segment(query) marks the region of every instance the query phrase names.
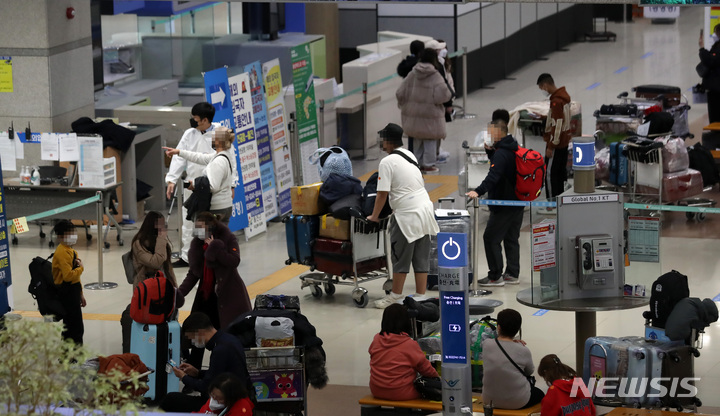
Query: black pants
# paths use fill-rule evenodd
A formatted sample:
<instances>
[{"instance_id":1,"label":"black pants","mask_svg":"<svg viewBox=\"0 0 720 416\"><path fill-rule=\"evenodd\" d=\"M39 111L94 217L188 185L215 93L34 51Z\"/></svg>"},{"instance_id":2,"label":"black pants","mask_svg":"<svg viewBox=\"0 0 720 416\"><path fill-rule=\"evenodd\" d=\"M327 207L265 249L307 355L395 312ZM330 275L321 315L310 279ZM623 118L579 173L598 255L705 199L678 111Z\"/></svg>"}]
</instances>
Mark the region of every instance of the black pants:
<instances>
[{"instance_id":1,"label":"black pants","mask_svg":"<svg viewBox=\"0 0 720 416\"><path fill-rule=\"evenodd\" d=\"M546 195L548 199L556 197L564 192L564 184L567 179L568 148L555 148L551 158L546 158Z\"/></svg>"},{"instance_id":2,"label":"black pants","mask_svg":"<svg viewBox=\"0 0 720 416\"><path fill-rule=\"evenodd\" d=\"M165 412L180 413L190 413L199 411L208 399L208 395L204 394L200 396L189 396L182 393L172 392L166 395L162 400L158 406Z\"/></svg>"},{"instance_id":3,"label":"black pants","mask_svg":"<svg viewBox=\"0 0 720 416\"><path fill-rule=\"evenodd\" d=\"M58 287L61 297L61 301L66 312L63 318L64 330L62 334L64 338L74 341L77 345L83 345L84 326L82 314L81 300L82 296L82 286L79 282L74 284L64 283Z\"/></svg>"},{"instance_id":4,"label":"black pants","mask_svg":"<svg viewBox=\"0 0 720 416\"><path fill-rule=\"evenodd\" d=\"M494 210L492 206L483 237L486 257L489 269L488 276L489 280L496 280L500 278L503 273L503 267L502 246L504 246L507 263L507 267L504 272L514 277L519 277L520 267L520 247L519 240L523 217L523 207L500 207Z\"/></svg>"},{"instance_id":5,"label":"black pants","mask_svg":"<svg viewBox=\"0 0 720 416\"><path fill-rule=\"evenodd\" d=\"M533 386L531 389L531 396L528 402L523 408L527 408L535 405L541 402L545 395L543 391L537 387Z\"/></svg>"},{"instance_id":6,"label":"black pants","mask_svg":"<svg viewBox=\"0 0 720 416\"><path fill-rule=\"evenodd\" d=\"M707 91L707 102L709 122L712 123L716 122L720 122L720 92Z\"/></svg>"},{"instance_id":7,"label":"black pants","mask_svg":"<svg viewBox=\"0 0 720 416\"><path fill-rule=\"evenodd\" d=\"M220 329L220 321L219 317L217 296L213 291L207 300L204 300L199 287L198 289L192 307L191 312L201 312L207 314L215 329ZM201 370L205 348L198 348L192 347L186 337L183 336L181 340L182 343L181 348L184 352L189 350L189 354L187 354L187 363ZM201 281L199 285L203 285Z\"/></svg>"}]
</instances>

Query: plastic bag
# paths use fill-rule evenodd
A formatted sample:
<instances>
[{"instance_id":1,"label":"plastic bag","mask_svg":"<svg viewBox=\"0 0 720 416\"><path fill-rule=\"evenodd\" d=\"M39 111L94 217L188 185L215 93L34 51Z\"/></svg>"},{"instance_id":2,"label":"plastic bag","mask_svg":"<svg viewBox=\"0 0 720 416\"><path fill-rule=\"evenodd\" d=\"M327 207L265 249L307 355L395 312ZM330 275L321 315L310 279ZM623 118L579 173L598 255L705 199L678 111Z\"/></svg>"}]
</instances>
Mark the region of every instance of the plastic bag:
<instances>
[{"instance_id":1,"label":"plastic bag","mask_svg":"<svg viewBox=\"0 0 720 416\"><path fill-rule=\"evenodd\" d=\"M292 319L285 317L263 317L257 316L255 323L256 347L269 347L294 346L294 325Z\"/></svg>"},{"instance_id":2,"label":"plastic bag","mask_svg":"<svg viewBox=\"0 0 720 416\"><path fill-rule=\"evenodd\" d=\"M318 173L322 182L325 182L331 173L335 173L349 176L353 175L352 165L349 156L345 150L338 146L333 146L329 148L320 148L313 153L309 158L309 163L318 165Z\"/></svg>"},{"instance_id":3,"label":"plastic bag","mask_svg":"<svg viewBox=\"0 0 720 416\"><path fill-rule=\"evenodd\" d=\"M689 155L683 139L676 137L674 138L666 137L654 139L657 141L663 143L662 157L663 161L663 173L669 173L683 171L689 168Z\"/></svg>"},{"instance_id":4,"label":"plastic bag","mask_svg":"<svg viewBox=\"0 0 720 416\"><path fill-rule=\"evenodd\" d=\"M597 180L604 180L609 181L610 173L610 148L606 147L596 152L595 157L595 176Z\"/></svg>"}]
</instances>

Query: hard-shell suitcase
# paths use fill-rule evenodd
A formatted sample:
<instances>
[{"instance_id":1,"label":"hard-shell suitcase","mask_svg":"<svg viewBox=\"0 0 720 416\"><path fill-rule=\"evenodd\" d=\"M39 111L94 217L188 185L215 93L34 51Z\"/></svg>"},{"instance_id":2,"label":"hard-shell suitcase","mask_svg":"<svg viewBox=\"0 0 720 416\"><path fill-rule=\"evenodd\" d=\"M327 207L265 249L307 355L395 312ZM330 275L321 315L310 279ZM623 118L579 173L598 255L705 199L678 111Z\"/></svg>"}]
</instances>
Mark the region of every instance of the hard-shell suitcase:
<instances>
[{"instance_id":1,"label":"hard-shell suitcase","mask_svg":"<svg viewBox=\"0 0 720 416\"><path fill-rule=\"evenodd\" d=\"M130 352L137 354L145 365L154 371L149 377L148 385L149 389L145 397L154 401L161 400L168 392L178 392L180 388L180 381L172 371L166 373L166 364L171 362L177 367L180 363L180 356L181 328L178 321L170 321L159 325L145 324L133 322L132 327Z\"/></svg>"},{"instance_id":2,"label":"hard-shell suitcase","mask_svg":"<svg viewBox=\"0 0 720 416\"><path fill-rule=\"evenodd\" d=\"M298 296L279 295L261 294L256 296L254 303L254 310L284 309L293 310L300 312L300 301Z\"/></svg>"},{"instance_id":3,"label":"hard-shell suitcase","mask_svg":"<svg viewBox=\"0 0 720 416\"><path fill-rule=\"evenodd\" d=\"M471 231L471 216L467 210L454 209L454 207L447 209L441 208L443 202L449 202L454 205L455 199L451 197L438 199L438 209L435 210L435 217L439 227L440 232L444 232L461 233L467 235L468 253L472 253L471 242L472 244ZM437 242L436 236L431 236L430 247L429 267L427 285L428 290L436 287L438 283L438 265ZM472 280L472 267L469 271L470 282ZM470 263L473 259L468 259Z\"/></svg>"},{"instance_id":4,"label":"hard-shell suitcase","mask_svg":"<svg viewBox=\"0 0 720 416\"><path fill-rule=\"evenodd\" d=\"M354 275L353 266L353 244L349 241L324 238L317 238L313 248L313 254L315 269L335 276L341 276L350 277ZM386 266L386 258L384 255L367 259L357 259L357 252L356 254L357 264L357 270L358 274L362 274L381 269Z\"/></svg>"},{"instance_id":5,"label":"hard-shell suitcase","mask_svg":"<svg viewBox=\"0 0 720 416\"><path fill-rule=\"evenodd\" d=\"M627 381L622 383L621 379L640 379L645 378L648 371L648 358L643 349L630 340L611 337L600 336L588 338L585 343L583 371L583 380L589 388L600 378L606 379L604 392L607 397L597 397L594 402L609 405L624 405L632 407L642 405L645 395L633 395L619 394L620 388L627 388Z\"/></svg>"},{"instance_id":6,"label":"hard-shell suitcase","mask_svg":"<svg viewBox=\"0 0 720 416\"><path fill-rule=\"evenodd\" d=\"M286 229L286 241L288 254L289 258L286 260L286 264L296 263L308 265L312 264L312 244L317 237L319 232L319 216L308 216L292 215L287 218L285 223Z\"/></svg>"},{"instance_id":7,"label":"hard-shell suitcase","mask_svg":"<svg viewBox=\"0 0 720 416\"><path fill-rule=\"evenodd\" d=\"M638 98L654 98L660 95L664 96L663 105L665 109L680 105L682 93L680 88L675 86L660 85L654 84L647 85L642 85L632 88Z\"/></svg>"},{"instance_id":8,"label":"hard-shell suitcase","mask_svg":"<svg viewBox=\"0 0 720 416\"><path fill-rule=\"evenodd\" d=\"M610 143L610 183L619 186L625 186L628 182L628 175L629 165L627 157L624 153L625 144L620 142Z\"/></svg>"}]
</instances>

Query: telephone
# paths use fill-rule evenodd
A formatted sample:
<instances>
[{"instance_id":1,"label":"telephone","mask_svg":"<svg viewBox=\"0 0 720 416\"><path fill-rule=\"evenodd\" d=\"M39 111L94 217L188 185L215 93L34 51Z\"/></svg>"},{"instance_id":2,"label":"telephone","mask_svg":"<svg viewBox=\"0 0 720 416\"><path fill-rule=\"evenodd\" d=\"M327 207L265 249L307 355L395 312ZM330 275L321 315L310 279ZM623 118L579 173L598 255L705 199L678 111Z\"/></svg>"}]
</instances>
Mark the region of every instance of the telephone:
<instances>
[{"instance_id":1,"label":"telephone","mask_svg":"<svg viewBox=\"0 0 720 416\"><path fill-rule=\"evenodd\" d=\"M613 284L614 280L615 262L616 264L613 243L613 238L609 235L593 235L589 236L576 236L576 244L578 263L577 268L578 274L577 278L578 286L582 289L604 288Z\"/></svg>"}]
</instances>

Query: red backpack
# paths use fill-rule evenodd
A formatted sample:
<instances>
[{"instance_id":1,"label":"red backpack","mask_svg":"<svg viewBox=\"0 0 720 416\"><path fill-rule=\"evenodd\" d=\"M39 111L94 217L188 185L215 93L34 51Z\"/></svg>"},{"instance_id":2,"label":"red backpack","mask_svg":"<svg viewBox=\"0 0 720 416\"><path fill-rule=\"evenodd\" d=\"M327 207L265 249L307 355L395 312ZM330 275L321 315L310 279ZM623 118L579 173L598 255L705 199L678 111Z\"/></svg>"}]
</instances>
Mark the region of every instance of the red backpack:
<instances>
[{"instance_id":1,"label":"red backpack","mask_svg":"<svg viewBox=\"0 0 720 416\"><path fill-rule=\"evenodd\" d=\"M130 316L136 322L144 324L160 324L170 320L171 315L174 313L176 305L176 290L169 279L165 278L163 272L158 271L155 277L146 279L138 284L134 290L130 310Z\"/></svg>"},{"instance_id":2,"label":"red backpack","mask_svg":"<svg viewBox=\"0 0 720 416\"><path fill-rule=\"evenodd\" d=\"M531 201L536 199L541 193L545 180L546 171L544 157L538 152L534 150L518 147L516 153L516 178L515 193L518 199L522 201Z\"/></svg>"}]
</instances>

